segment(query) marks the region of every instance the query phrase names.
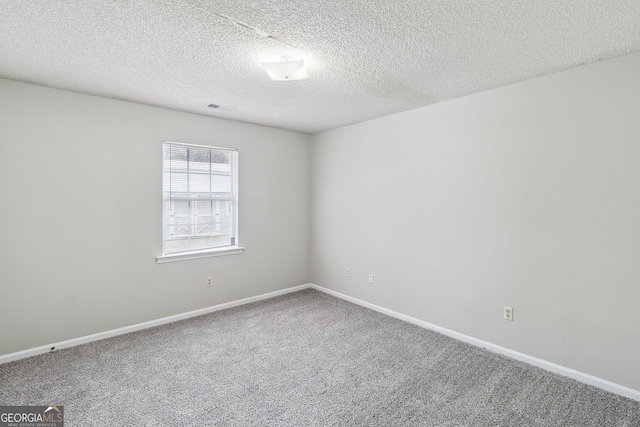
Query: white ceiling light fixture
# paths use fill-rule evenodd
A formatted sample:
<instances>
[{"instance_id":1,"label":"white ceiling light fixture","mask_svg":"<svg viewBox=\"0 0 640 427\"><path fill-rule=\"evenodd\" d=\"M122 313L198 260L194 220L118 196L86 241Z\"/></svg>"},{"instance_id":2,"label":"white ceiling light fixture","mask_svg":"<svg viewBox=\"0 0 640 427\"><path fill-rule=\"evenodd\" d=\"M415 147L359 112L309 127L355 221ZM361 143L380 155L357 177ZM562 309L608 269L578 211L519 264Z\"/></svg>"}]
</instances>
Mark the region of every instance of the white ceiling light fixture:
<instances>
[{"instance_id":1,"label":"white ceiling light fixture","mask_svg":"<svg viewBox=\"0 0 640 427\"><path fill-rule=\"evenodd\" d=\"M281 62L262 62L261 64L273 81L287 81L307 79L309 76L302 60L291 60L287 57L283 57Z\"/></svg>"}]
</instances>

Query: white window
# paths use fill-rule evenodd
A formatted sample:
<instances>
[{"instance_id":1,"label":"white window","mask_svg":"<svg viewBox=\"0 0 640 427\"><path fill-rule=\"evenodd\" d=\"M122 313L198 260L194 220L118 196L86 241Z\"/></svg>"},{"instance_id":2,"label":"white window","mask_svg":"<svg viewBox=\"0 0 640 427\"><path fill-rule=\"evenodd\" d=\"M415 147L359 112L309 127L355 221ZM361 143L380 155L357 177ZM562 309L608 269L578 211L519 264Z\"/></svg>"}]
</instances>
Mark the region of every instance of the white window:
<instances>
[{"instance_id":1,"label":"white window","mask_svg":"<svg viewBox=\"0 0 640 427\"><path fill-rule=\"evenodd\" d=\"M163 256L156 258L161 262L242 252L242 248L238 247L237 206L237 151L233 149L191 145L167 142L163 144Z\"/></svg>"}]
</instances>

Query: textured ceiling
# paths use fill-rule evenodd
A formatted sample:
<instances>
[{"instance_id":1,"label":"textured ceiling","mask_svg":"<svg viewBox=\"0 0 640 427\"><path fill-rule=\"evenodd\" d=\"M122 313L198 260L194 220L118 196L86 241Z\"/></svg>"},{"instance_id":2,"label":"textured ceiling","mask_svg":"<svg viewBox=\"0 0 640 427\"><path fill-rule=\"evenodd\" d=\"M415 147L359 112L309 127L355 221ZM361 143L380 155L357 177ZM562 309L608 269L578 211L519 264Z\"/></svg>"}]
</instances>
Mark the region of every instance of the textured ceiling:
<instances>
[{"instance_id":1,"label":"textured ceiling","mask_svg":"<svg viewBox=\"0 0 640 427\"><path fill-rule=\"evenodd\" d=\"M636 0L439 0L244 0L0 0L0 77L123 100L305 132L313 133L442 101L567 69L579 65L640 51L640 1ZM306 60L311 78L298 81L272 82L258 63L262 60L276 60L285 55ZM209 102L234 107L225 112L205 108ZM261 31L234 24L226 16Z\"/></svg>"}]
</instances>

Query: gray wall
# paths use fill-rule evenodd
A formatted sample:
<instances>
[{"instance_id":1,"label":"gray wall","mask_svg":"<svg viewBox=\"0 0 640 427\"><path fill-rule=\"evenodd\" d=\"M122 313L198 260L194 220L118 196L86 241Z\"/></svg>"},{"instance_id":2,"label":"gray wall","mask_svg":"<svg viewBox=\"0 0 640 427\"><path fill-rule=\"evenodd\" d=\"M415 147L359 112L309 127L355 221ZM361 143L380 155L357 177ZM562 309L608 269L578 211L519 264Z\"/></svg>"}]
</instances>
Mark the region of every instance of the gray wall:
<instances>
[{"instance_id":1,"label":"gray wall","mask_svg":"<svg viewBox=\"0 0 640 427\"><path fill-rule=\"evenodd\" d=\"M640 55L636 54L493 90L479 94L314 135L312 139L312 229L311 282L470 336L640 390L640 181ZM502 306L514 306L515 322L502 321ZM367 285L367 273L375 273L375 284ZM345 267L352 268L352 278L345 277Z\"/></svg>"},{"instance_id":2,"label":"gray wall","mask_svg":"<svg viewBox=\"0 0 640 427\"><path fill-rule=\"evenodd\" d=\"M311 282L474 337L640 390L640 311L637 306L640 299L640 119L640 55L633 55L312 136L0 80L0 355ZM240 151L240 234L245 254L157 265L155 258L161 250L161 144L163 140L234 147ZM514 306L515 322L502 321L502 305ZM214 288L205 288L205 276L214 276ZM375 285L367 284L367 273L375 273ZM352 268L352 278L345 278L345 267Z\"/></svg>"},{"instance_id":3,"label":"gray wall","mask_svg":"<svg viewBox=\"0 0 640 427\"><path fill-rule=\"evenodd\" d=\"M51 89L0 79L0 355L189 311L309 282L309 139L307 135ZM240 243L247 247L244 254L157 265L155 258L161 251L161 145L164 140L239 148L239 221ZM205 288L206 276L213 276L214 288Z\"/></svg>"}]
</instances>

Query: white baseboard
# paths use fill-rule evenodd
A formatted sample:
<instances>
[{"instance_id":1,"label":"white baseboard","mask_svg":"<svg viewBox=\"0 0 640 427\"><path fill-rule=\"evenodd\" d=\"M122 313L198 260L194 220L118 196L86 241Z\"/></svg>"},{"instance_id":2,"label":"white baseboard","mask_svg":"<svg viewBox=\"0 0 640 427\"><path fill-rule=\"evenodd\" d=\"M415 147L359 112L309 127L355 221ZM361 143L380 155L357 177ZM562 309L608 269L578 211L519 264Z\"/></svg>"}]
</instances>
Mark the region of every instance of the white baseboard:
<instances>
[{"instance_id":1,"label":"white baseboard","mask_svg":"<svg viewBox=\"0 0 640 427\"><path fill-rule=\"evenodd\" d=\"M197 316L262 300L309 288L312 284L305 284L256 296L217 305L201 309L179 314L141 323L98 333L41 346L3 355L0 355L0 364L2 364L21 359L46 353L52 351L75 346L111 337L149 328Z\"/></svg>"},{"instance_id":2,"label":"white baseboard","mask_svg":"<svg viewBox=\"0 0 640 427\"><path fill-rule=\"evenodd\" d=\"M640 391L629 388L598 377L556 364L478 339L402 314L367 302L311 283L312 288L347 301L373 310L397 319L428 329L438 332L442 334L505 356L578 381L640 402Z\"/></svg>"},{"instance_id":3,"label":"white baseboard","mask_svg":"<svg viewBox=\"0 0 640 427\"><path fill-rule=\"evenodd\" d=\"M623 386L604 379L559 365L453 331L361 300L314 284L305 284L281 290L179 314L141 323L46 345L4 355L0 355L0 364L50 352L52 348L58 350L161 325L226 309L306 289L311 288L409 323L438 332L459 340L488 350L576 380L599 388L640 402L640 391Z\"/></svg>"}]
</instances>

